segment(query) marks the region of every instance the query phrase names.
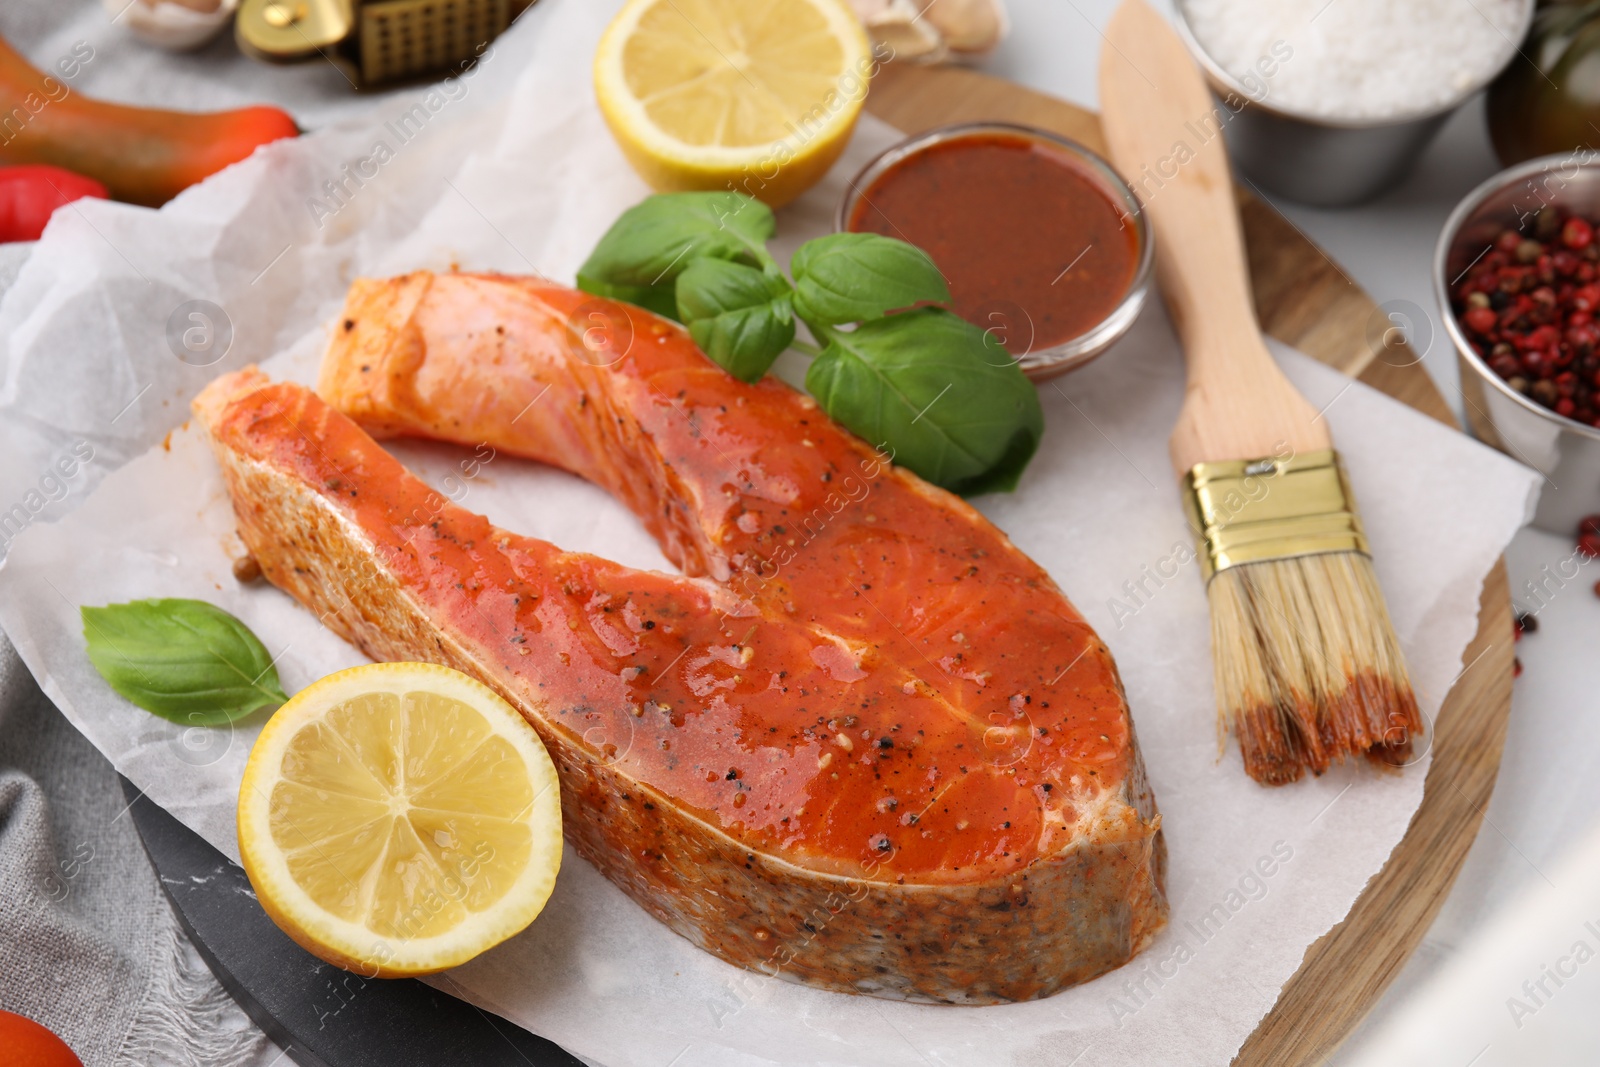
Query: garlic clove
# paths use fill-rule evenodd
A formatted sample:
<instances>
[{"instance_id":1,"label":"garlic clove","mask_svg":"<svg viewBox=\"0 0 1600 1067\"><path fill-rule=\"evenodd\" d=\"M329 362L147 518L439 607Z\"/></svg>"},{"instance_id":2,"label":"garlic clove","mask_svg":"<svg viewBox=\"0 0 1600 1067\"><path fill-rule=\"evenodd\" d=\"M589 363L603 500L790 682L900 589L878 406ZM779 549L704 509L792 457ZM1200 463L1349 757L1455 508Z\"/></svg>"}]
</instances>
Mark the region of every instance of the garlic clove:
<instances>
[{"instance_id":1,"label":"garlic clove","mask_svg":"<svg viewBox=\"0 0 1600 1067\"><path fill-rule=\"evenodd\" d=\"M922 17L937 29L949 49L956 52L974 54L986 52L996 47L1009 30L1009 24L1003 0L923 0Z\"/></svg>"},{"instance_id":2,"label":"garlic clove","mask_svg":"<svg viewBox=\"0 0 1600 1067\"><path fill-rule=\"evenodd\" d=\"M1009 30L1009 24L1003 0L852 0L852 5L874 41L890 47L893 58L928 63L940 62L953 57L979 54L993 49Z\"/></svg>"},{"instance_id":3,"label":"garlic clove","mask_svg":"<svg viewBox=\"0 0 1600 1067\"><path fill-rule=\"evenodd\" d=\"M942 62L948 55L942 36L935 26L925 19L915 0L853 0L853 5L875 43L886 45L890 50L890 58L929 63Z\"/></svg>"},{"instance_id":4,"label":"garlic clove","mask_svg":"<svg viewBox=\"0 0 1600 1067\"><path fill-rule=\"evenodd\" d=\"M117 23L148 43L174 51L192 50L207 43L229 24L240 0L131 0L103 0L103 6Z\"/></svg>"}]
</instances>

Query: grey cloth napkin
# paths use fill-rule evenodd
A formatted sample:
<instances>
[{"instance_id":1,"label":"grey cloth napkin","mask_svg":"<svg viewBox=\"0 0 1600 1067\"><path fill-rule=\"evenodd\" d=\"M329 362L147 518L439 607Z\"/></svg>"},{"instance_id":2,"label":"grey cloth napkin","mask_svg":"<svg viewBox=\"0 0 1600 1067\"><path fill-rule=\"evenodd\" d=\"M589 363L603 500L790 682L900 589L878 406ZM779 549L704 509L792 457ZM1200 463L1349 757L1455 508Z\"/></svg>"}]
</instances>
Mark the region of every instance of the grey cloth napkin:
<instances>
[{"instance_id":1,"label":"grey cloth napkin","mask_svg":"<svg viewBox=\"0 0 1600 1067\"><path fill-rule=\"evenodd\" d=\"M219 985L185 937L148 861L113 768L43 695L9 641L0 634L0 1007L39 1021L63 1038L88 1067L131 1064L226 1067L260 1062L271 1049L269 1043Z\"/></svg>"}]
</instances>

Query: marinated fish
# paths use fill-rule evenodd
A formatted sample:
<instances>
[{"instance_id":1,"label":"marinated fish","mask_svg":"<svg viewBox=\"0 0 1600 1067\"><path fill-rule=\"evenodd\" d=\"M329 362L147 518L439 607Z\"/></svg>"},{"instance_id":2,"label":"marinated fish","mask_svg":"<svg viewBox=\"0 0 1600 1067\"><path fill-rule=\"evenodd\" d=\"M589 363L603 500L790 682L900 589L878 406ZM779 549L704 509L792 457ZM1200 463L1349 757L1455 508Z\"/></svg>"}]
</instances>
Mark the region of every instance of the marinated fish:
<instances>
[{"instance_id":1,"label":"marinated fish","mask_svg":"<svg viewBox=\"0 0 1600 1067\"><path fill-rule=\"evenodd\" d=\"M1044 571L967 503L890 464L889 457L835 425L810 398L771 378L745 385L707 361L680 327L641 310L527 278L420 274L354 285L323 366L318 395L249 370L216 380L195 402L228 480L242 537L268 577L375 659L423 659L462 669L501 691L541 733L560 771L568 841L647 911L692 942L734 964L833 990L931 1002L981 1004L1038 998L1120 966L1165 924L1164 844L1119 677L1108 650ZM500 529L428 489L373 439L401 433L489 448L561 467L602 487L631 508L683 575L646 572Z\"/></svg>"}]
</instances>

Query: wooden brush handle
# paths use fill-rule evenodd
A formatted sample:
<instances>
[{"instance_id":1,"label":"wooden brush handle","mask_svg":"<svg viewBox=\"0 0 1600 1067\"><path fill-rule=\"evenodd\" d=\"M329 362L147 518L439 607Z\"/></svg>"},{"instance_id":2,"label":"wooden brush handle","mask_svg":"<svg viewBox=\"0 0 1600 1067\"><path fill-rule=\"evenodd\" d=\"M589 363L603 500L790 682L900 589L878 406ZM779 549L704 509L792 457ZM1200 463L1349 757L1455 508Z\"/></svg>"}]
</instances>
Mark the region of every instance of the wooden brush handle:
<instances>
[{"instance_id":1,"label":"wooden brush handle","mask_svg":"<svg viewBox=\"0 0 1600 1067\"><path fill-rule=\"evenodd\" d=\"M1237 210L1221 129L1233 116L1213 100L1195 63L1172 27L1142 0L1123 0L1107 27L1100 60L1102 124L1113 162L1141 197L1154 235L1158 280L1188 359L1188 391L1170 443L1173 463L1180 476L1198 462L1265 457L1280 452L1285 444L1298 454L1331 446L1325 423L1280 372L1261 338L1255 315Z\"/></svg>"}]
</instances>

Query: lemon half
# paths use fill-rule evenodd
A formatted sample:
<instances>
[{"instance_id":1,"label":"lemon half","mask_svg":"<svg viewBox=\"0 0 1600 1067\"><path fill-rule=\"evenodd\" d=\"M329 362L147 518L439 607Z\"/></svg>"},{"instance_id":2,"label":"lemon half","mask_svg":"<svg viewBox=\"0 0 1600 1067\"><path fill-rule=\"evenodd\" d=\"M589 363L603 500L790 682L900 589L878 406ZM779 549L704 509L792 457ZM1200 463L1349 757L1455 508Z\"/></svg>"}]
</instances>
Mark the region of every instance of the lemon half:
<instances>
[{"instance_id":1,"label":"lemon half","mask_svg":"<svg viewBox=\"0 0 1600 1067\"><path fill-rule=\"evenodd\" d=\"M788 202L820 179L843 151L860 111L875 60L861 22L841 0L629 0L604 33L594 61L599 107L628 160L647 182L660 191L733 189L775 206Z\"/></svg>"},{"instance_id":2,"label":"lemon half","mask_svg":"<svg viewBox=\"0 0 1600 1067\"><path fill-rule=\"evenodd\" d=\"M426 974L458 965L523 929L540 913L553 888L560 862L562 839L558 780L551 759L531 726L500 695L456 670L422 663L382 663L357 667L328 676L298 693L273 716L252 748L239 794L238 833L243 865L265 911L292 939L323 960L374 978Z\"/></svg>"}]
</instances>

